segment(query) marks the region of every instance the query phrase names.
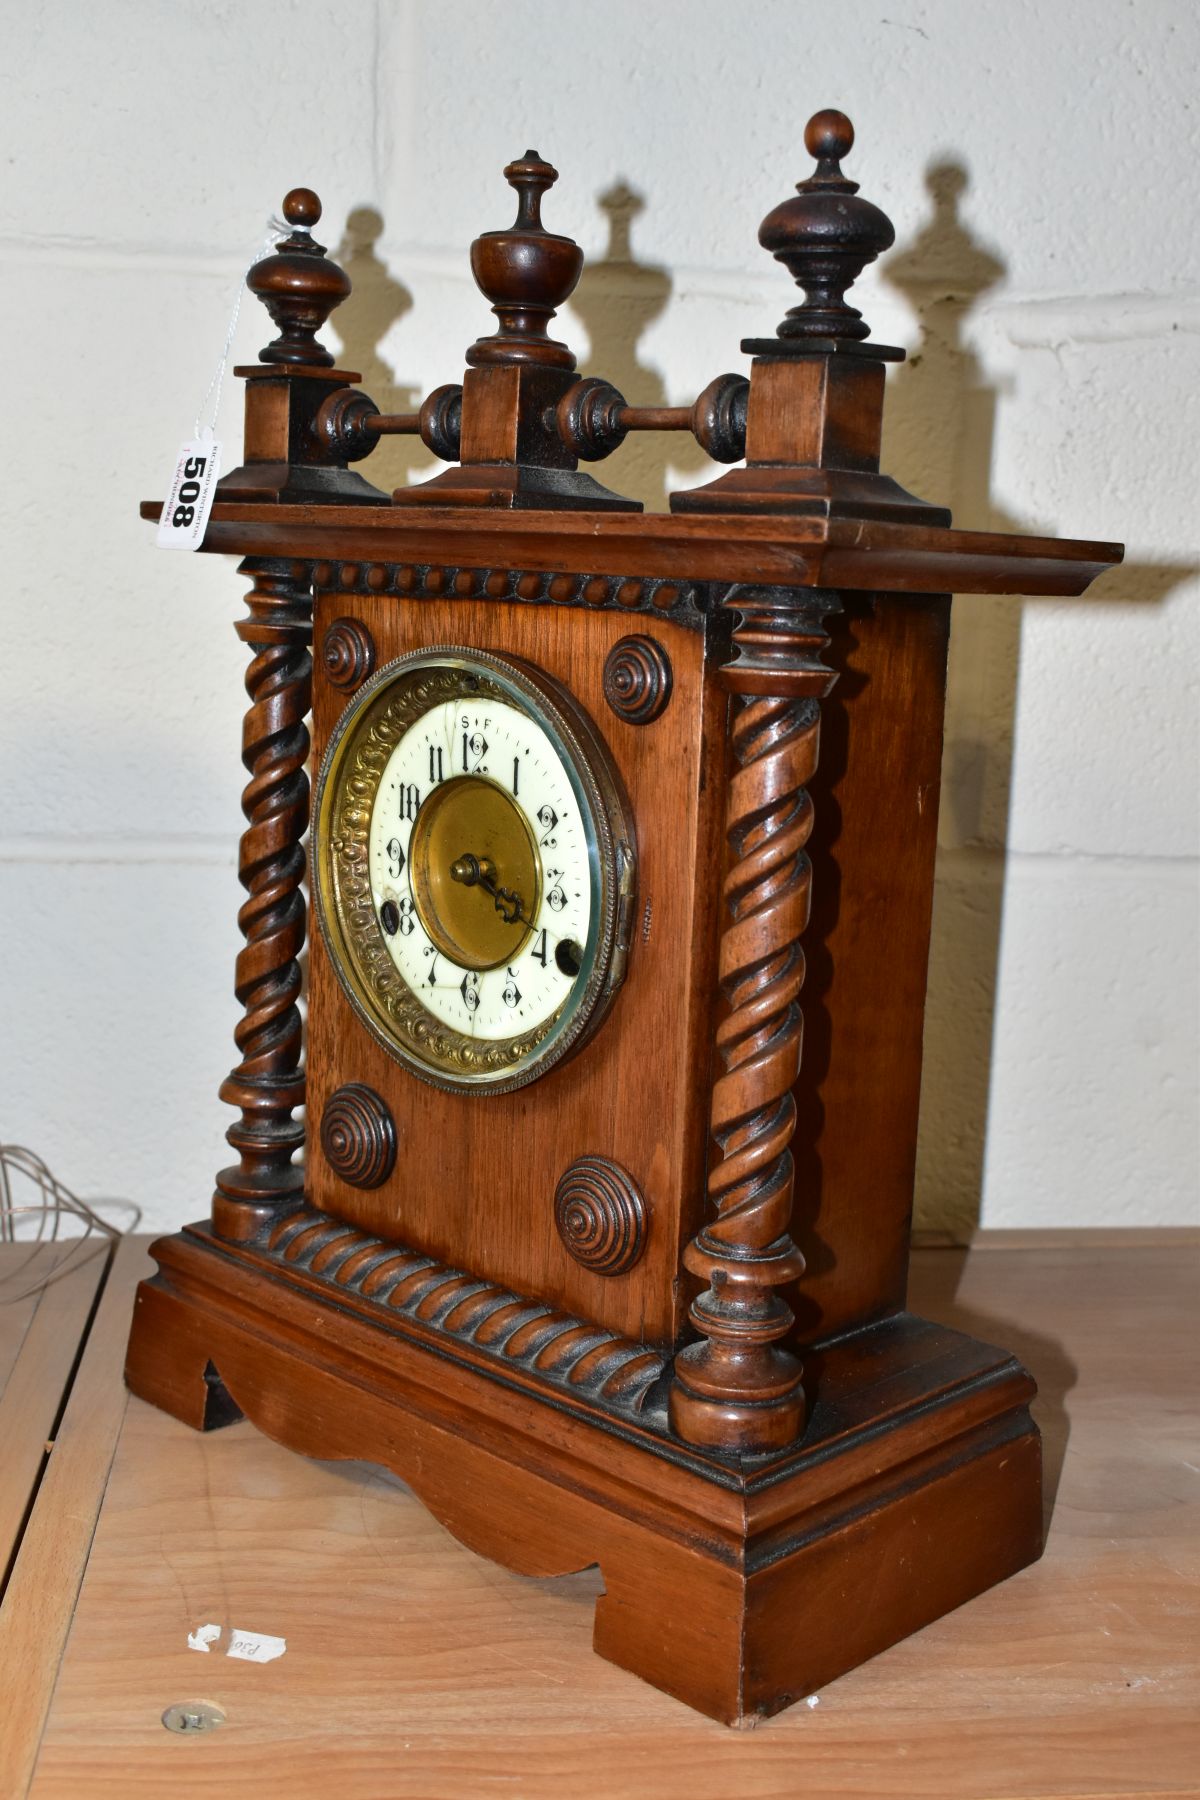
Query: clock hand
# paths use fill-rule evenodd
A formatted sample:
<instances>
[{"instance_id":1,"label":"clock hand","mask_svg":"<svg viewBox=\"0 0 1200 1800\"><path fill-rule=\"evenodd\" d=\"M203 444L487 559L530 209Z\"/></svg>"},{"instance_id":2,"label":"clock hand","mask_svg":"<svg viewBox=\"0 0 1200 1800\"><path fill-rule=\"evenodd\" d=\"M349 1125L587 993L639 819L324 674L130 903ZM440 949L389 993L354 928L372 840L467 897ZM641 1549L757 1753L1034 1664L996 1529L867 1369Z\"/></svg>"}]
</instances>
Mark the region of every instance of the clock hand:
<instances>
[{"instance_id":1,"label":"clock hand","mask_svg":"<svg viewBox=\"0 0 1200 1800\"><path fill-rule=\"evenodd\" d=\"M479 885L492 896L495 907L505 922L511 924L519 921L533 925L525 911L522 897L512 890L499 885L496 880L494 866L487 857L481 859L465 853L453 863L450 872L453 879L469 886Z\"/></svg>"}]
</instances>

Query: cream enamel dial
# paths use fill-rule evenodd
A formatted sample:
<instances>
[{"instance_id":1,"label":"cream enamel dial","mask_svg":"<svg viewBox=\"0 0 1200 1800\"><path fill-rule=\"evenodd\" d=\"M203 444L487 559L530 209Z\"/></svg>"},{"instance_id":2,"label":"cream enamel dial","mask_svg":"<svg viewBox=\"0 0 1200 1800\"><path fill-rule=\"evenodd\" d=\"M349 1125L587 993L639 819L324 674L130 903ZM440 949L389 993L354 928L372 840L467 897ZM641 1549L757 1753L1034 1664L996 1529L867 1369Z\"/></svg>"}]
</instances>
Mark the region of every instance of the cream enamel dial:
<instances>
[{"instance_id":1,"label":"cream enamel dial","mask_svg":"<svg viewBox=\"0 0 1200 1800\"><path fill-rule=\"evenodd\" d=\"M437 649L400 659L362 689L340 722L322 768L317 803L317 912L338 978L362 1020L395 1057L440 1086L501 1091L530 1081L577 1048L599 1023L623 975L633 892L633 837L618 779L596 731L564 689L536 670L486 653Z\"/></svg>"}]
</instances>

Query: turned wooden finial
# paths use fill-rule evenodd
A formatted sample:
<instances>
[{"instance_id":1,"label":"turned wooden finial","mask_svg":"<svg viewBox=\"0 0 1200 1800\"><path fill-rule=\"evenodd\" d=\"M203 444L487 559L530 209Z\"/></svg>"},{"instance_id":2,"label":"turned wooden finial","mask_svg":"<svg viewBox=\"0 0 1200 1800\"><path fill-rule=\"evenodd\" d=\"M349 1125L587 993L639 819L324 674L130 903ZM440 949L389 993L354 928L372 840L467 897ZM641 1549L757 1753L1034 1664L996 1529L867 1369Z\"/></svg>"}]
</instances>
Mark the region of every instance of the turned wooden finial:
<instances>
[{"instance_id":1,"label":"turned wooden finial","mask_svg":"<svg viewBox=\"0 0 1200 1800\"><path fill-rule=\"evenodd\" d=\"M258 354L260 363L287 364L331 368L335 358L315 338L332 312L351 292L351 280L337 264L327 259L325 247L313 240L312 231L323 211L317 194L306 188L294 188L284 199L282 212L291 234L277 242L275 253L252 266L246 283L264 304L281 334Z\"/></svg>"},{"instance_id":2,"label":"turned wooden finial","mask_svg":"<svg viewBox=\"0 0 1200 1800\"><path fill-rule=\"evenodd\" d=\"M570 370L575 368L575 357L566 345L549 338L547 328L556 310L572 294L583 268L583 252L572 239L548 232L541 222L541 196L557 179L557 171L530 149L522 158L506 166L505 177L518 194L518 212L511 228L483 233L471 246L471 267L478 286L491 303L501 326L497 332L476 342L466 353L470 365L523 363Z\"/></svg>"},{"instance_id":3,"label":"turned wooden finial","mask_svg":"<svg viewBox=\"0 0 1200 1800\"><path fill-rule=\"evenodd\" d=\"M885 214L870 202L856 197L859 185L842 174L841 161L854 145L854 128L848 116L828 108L813 115L805 128L805 145L818 164L812 176L797 184L797 198L784 201L765 217L759 231L759 242L781 261L806 295L802 304L790 310L777 329L781 340L862 340L870 334L860 312L845 302L844 294L865 267L894 242L894 228Z\"/></svg>"}]
</instances>

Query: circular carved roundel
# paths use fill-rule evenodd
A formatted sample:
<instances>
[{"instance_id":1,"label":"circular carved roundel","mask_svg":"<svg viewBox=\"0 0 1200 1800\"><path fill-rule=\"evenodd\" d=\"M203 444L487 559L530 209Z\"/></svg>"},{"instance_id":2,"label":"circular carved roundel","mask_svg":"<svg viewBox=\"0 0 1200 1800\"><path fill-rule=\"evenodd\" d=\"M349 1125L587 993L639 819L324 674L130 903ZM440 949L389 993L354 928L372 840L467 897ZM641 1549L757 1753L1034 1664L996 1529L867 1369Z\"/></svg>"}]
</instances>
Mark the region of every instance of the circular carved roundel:
<instances>
[{"instance_id":1,"label":"circular carved roundel","mask_svg":"<svg viewBox=\"0 0 1200 1800\"><path fill-rule=\"evenodd\" d=\"M333 686L343 691L353 691L373 672L376 656L374 640L365 626L355 619L343 617L334 621L325 632L322 644L322 660L327 678Z\"/></svg>"},{"instance_id":2,"label":"circular carved roundel","mask_svg":"<svg viewBox=\"0 0 1200 1800\"><path fill-rule=\"evenodd\" d=\"M666 650L657 640L649 636L638 634L621 638L609 652L604 665L603 686L605 697L614 712L629 723L637 725L649 724L663 712L670 698L673 678L672 666Z\"/></svg>"},{"instance_id":3,"label":"circular carved roundel","mask_svg":"<svg viewBox=\"0 0 1200 1800\"><path fill-rule=\"evenodd\" d=\"M565 1246L578 1263L595 1273L610 1276L625 1272L636 1263L644 1248L647 1228L645 1200L633 1178L619 1165L601 1156L584 1156L571 1165L559 1181L554 1200L555 1225Z\"/></svg>"},{"instance_id":4,"label":"circular carved roundel","mask_svg":"<svg viewBox=\"0 0 1200 1800\"><path fill-rule=\"evenodd\" d=\"M367 1189L378 1187L389 1178L395 1164L397 1147L394 1120L384 1100L369 1086L356 1083L337 1088L325 1105L320 1132L321 1147L332 1170L350 1185Z\"/></svg>"}]
</instances>

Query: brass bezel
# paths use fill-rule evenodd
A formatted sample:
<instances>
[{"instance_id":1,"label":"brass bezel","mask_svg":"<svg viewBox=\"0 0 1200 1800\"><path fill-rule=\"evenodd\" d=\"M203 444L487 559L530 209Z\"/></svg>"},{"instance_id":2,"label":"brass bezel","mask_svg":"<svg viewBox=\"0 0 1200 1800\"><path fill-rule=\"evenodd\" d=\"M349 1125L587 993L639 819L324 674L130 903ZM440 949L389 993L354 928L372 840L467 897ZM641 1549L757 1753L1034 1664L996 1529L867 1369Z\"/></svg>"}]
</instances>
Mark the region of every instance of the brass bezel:
<instances>
[{"instance_id":1,"label":"brass bezel","mask_svg":"<svg viewBox=\"0 0 1200 1800\"><path fill-rule=\"evenodd\" d=\"M624 788L600 735L565 688L544 673L508 657L440 644L402 656L382 667L358 692L338 720L322 761L315 798L312 860L314 912L336 976L351 1006L372 1037L398 1062L439 1089L458 1092L505 1093L530 1083L579 1049L600 1025L624 976L635 882L634 831ZM557 1011L528 1032L497 1040L474 1039L435 1018L409 986L390 955L373 903L368 870L368 837L376 793L394 746L429 709L447 700L484 696L520 708L547 732L563 763L580 809L587 843L592 896L591 921L584 951L585 980L575 985Z\"/></svg>"}]
</instances>

